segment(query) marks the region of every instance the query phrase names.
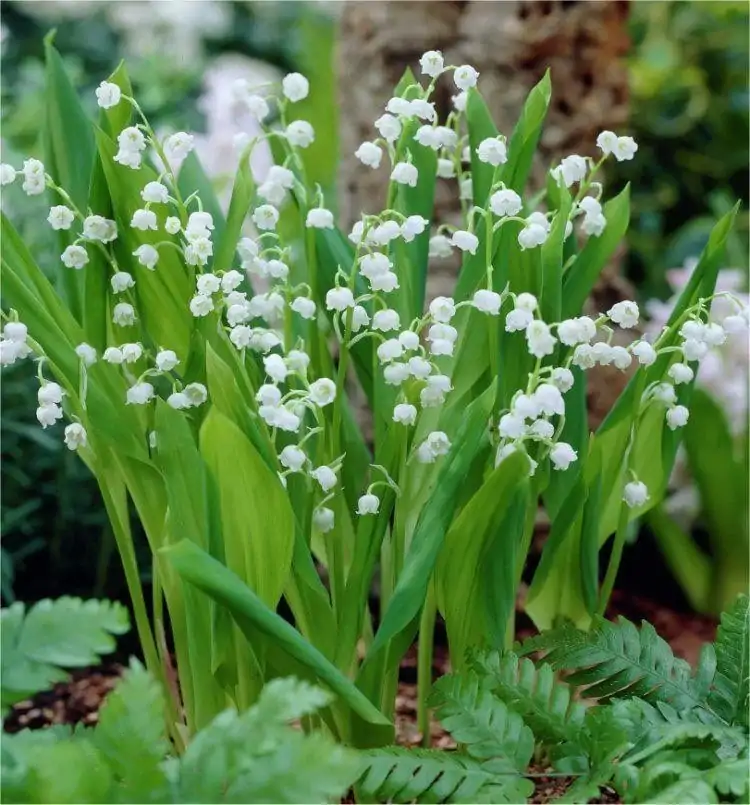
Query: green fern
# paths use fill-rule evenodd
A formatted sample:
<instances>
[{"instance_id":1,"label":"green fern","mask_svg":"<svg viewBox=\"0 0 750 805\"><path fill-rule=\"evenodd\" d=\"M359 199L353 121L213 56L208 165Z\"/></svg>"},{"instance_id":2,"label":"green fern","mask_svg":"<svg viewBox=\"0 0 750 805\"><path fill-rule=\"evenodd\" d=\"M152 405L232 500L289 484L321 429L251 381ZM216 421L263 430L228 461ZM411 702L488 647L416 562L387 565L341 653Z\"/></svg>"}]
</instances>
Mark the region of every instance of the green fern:
<instances>
[{"instance_id":1,"label":"green fern","mask_svg":"<svg viewBox=\"0 0 750 805\"><path fill-rule=\"evenodd\" d=\"M469 672L464 674L453 674L443 677L435 684L431 702L441 723L457 742L465 746L469 755L480 760L493 759L506 765L509 771L525 771L534 751L534 735L518 714L511 712L499 698L483 687L476 673Z\"/></svg>"},{"instance_id":2,"label":"green fern","mask_svg":"<svg viewBox=\"0 0 750 805\"><path fill-rule=\"evenodd\" d=\"M315 712L330 699L330 694L293 679L277 680L266 687L255 706L240 714L228 709L195 736L182 757L166 757L170 747L163 733L163 702L158 685L140 665L134 662L102 709L99 724L92 730L59 729L23 732L4 740L0 761L0 799L7 802L44 803L103 803L262 802L289 803L338 801L355 780L361 767L357 755L321 733L306 734L287 725L291 718Z\"/></svg>"},{"instance_id":3,"label":"green fern","mask_svg":"<svg viewBox=\"0 0 750 805\"><path fill-rule=\"evenodd\" d=\"M484 763L457 754L438 751L390 747L365 752L361 777L355 787L358 801L404 803L414 802L445 803L483 803L512 803L525 801L533 790L533 783L519 775L498 773L492 762Z\"/></svg>"},{"instance_id":4,"label":"green fern","mask_svg":"<svg viewBox=\"0 0 750 805\"><path fill-rule=\"evenodd\" d=\"M276 679L265 686L257 703L243 714L228 710L218 716L192 740L172 775L177 781L176 802L271 802L278 803L321 802L339 799L356 779L359 768L357 756L322 733L305 734L288 726L288 721L317 711L331 699L330 694L292 678Z\"/></svg>"},{"instance_id":5,"label":"green fern","mask_svg":"<svg viewBox=\"0 0 750 805\"><path fill-rule=\"evenodd\" d=\"M704 778L716 791L724 797L735 797L737 802L750 802L750 782L748 774L748 758L746 757L725 761L707 771Z\"/></svg>"},{"instance_id":6,"label":"green fern","mask_svg":"<svg viewBox=\"0 0 750 805\"><path fill-rule=\"evenodd\" d=\"M710 707L728 723L748 726L748 710L750 702L750 600L747 595L741 595L730 610L722 614L715 645L717 664L714 688L709 698Z\"/></svg>"},{"instance_id":7,"label":"green fern","mask_svg":"<svg viewBox=\"0 0 750 805\"><path fill-rule=\"evenodd\" d=\"M53 601L44 599L27 610L20 601L0 611L0 627L2 635L1 677L0 696L3 709L65 678L64 668L82 667L99 662L101 656L114 651L115 641L112 635L121 635L129 630L128 612L120 603L64 597Z\"/></svg>"},{"instance_id":8,"label":"green fern","mask_svg":"<svg viewBox=\"0 0 750 805\"><path fill-rule=\"evenodd\" d=\"M169 744L164 733L164 700L160 686L137 660L131 660L130 667L122 681L108 697L101 710L98 725L91 735L91 741L104 757L112 772L119 802L151 802L163 798L166 781L161 764L169 749Z\"/></svg>"},{"instance_id":9,"label":"green fern","mask_svg":"<svg viewBox=\"0 0 750 805\"><path fill-rule=\"evenodd\" d=\"M513 652L501 653L493 651L488 653L474 655L469 662L474 671L484 678L489 689L499 697L507 706L520 715L533 731L534 735L548 746L567 743L578 744L587 708L581 703L573 700L569 686L556 680L552 667L545 663L536 666L530 659L520 659Z\"/></svg>"},{"instance_id":10,"label":"green fern","mask_svg":"<svg viewBox=\"0 0 750 805\"><path fill-rule=\"evenodd\" d=\"M598 618L589 632L584 632L568 624L525 642L521 648L524 654L540 650L547 652L544 659L556 669L570 672L566 678L569 683L576 686L585 686L585 697L607 701L612 698L639 697L651 702L664 700L680 710L697 707L710 711L706 703L715 665L715 657L712 647L707 646L701 657L699 668L694 677L688 663L674 656L668 644L659 637L651 625L644 622L640 630L624 618L620 618L616 624Z\"/></svg>"}]
</instances>

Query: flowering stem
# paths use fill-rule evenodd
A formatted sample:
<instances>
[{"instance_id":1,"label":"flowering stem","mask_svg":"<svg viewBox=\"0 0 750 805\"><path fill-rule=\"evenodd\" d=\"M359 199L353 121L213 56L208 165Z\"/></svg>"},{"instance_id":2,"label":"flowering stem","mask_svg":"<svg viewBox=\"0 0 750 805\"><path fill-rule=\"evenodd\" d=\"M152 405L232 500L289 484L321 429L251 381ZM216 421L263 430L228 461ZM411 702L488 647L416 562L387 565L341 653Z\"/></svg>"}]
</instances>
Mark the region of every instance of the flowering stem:
<instances>
[{"instance_id":1,"label":"flowering stem","mask_svg":"<svg viewBox=\"0 0 750 805\"><path fill-rule=\"evenodd\" d=\"M627 527L629 520L629 507L623 499L621 506L617 528L605 577L601 587L597 614L603 617L610 598L619 569L627 533ZM631 462L634 450L638 424L641 413L641 403L643 396L646 375L642 369L636 390L635 399L639 401L631 427L630 438L624 459L625 467L624 480L627 484L627 477L631 471Z\"/></svg>"},{"instance_id":2,"label":"flowering stem","mask_svg":"<svg viewBox=\"0 0 750 805\"><path fill-rule=\"evenodd\" d=\"M431 743L430 722L430 713L427 703L432 685L432 673L434 630L436 618L436 606L434 590L432 585L430 585L422 612L419 629L417 682L418 686L417 721L419 730L422 734L422 745L428 749Z\"/></svg>"},{"instance_id":3,"label":"flowering stem","mask_svg":"<svg viewBox=\"0 0 750 805\"><path fill-rule=\"evenodd\" d=\"M123 95L123 98L129 102L133 107L142 120L147 133L157 154L164 165L165 173L169 177L180 214L181 219L184 224L187 217L187 210L180 191L174 171L166 155L147 118L137 102L132 97Z\"/></svg>"},{"instance_id":4,"label":"flowering stem","mask_svg":"<svg viewBox=\"0 0 750 805\"><path fill-rule=\"evenodd\" d=\"M621 507L617 528L604 581L601 588L597 613L600 617L604 616L612 592L619 568L626 538L629 519L629 507L623 500Z\"/></svg>"}]
</instances>

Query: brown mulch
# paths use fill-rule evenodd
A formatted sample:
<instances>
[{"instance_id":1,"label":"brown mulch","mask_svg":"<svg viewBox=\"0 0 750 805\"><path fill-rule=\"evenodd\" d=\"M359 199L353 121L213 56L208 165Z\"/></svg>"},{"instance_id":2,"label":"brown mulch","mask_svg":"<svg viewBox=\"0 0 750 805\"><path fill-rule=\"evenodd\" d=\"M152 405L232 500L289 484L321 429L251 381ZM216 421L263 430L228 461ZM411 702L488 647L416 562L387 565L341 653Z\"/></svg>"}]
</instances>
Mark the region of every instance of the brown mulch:
<instances>
[{"instance_id":1,"label":"brown mulch","mask_svg":"<svg viewBox=\"0 0 750 805\"><path fill-rule=\"evenodd\" d=\"M123 666L113 663L74 671L67 681L58 683L50 690L35 694L31 699L22 701L14 705L4 722L3 727L5 732L14 733L24 729L40 729L56 724L67 724L74 725L79 723L89 726L97 723L100 709L107 695L116 685L124 670Z\"/></svg>"},{"instance_id":2,"label":"brown mulch","mask_svg":"<svg viewBox=\"0 0 750 805\"><path fill-rule=\"evenodd\" d=\"M70 679L15 705L4 721L4 731L12 733L25 728L38 729L55 724L75 724L94 725L98 720L98 712L107 695L116 685L124 670L123 666L112 663L74 671ZM702 643L715 639L717 623L714 619L690 613L680 613L645 599L615 592L608 613L610 619L622 615L637 623L642 619L650 621L662 637L669 642L676 654L696 664ZM397 744L415 748L422 744L422 736L417 727L417 666L416 648L412 647L402 662L397 698L395 719ZM539 776L550 769L533 767L535 792L530 802L541 804L551 802L560 797L571 784L570 777ZM430 726L430 747L451 751L457 747L455 742L434 719ZM451 671L447 648L438 642L434 649L433 674L434 679ZM604 789L599 803L620 803L614 791ZM518 636L531 634L529 624L521 619Z\"/></svg>"}]
</instances>

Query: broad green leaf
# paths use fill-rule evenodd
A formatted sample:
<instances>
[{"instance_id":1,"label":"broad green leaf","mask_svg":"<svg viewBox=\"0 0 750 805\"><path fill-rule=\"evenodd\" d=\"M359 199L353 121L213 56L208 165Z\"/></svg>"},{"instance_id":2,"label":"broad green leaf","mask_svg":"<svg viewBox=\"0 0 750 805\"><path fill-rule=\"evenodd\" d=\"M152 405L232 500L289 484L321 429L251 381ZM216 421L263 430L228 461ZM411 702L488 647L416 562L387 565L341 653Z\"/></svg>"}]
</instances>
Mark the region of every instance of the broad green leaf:
<instances>
[{"instance_id":1,"label":"broad green leaf","mask_svg":"<svg viewBox=\"0 0 750 805\"><path fill-rule=\"evenodd\" d=\"M269 608L232 572L191 543L184 541L163 550L163 554L181 576L204 591L218 602L229 609L241 630L252 640L261 632L278 650L287 654L333 691L350 710L356 713L369 724L371 745L388 741L393 735L392 725L351 682L289 624Z\"/></svg>"},{"instance_id":2,"label":"broad green leaf","mask_svg":"<svg viewBox=\"0 0 750 805\"><path fill-rule=\"evenodd\" d=\"M243 381L242 374L235 365L234 371L216 352L211 345L206 344L206 362L207 382L210 398L215 407L241 429L262 457L270 470L276 472L278 464L275 452L264 427L259 420L254 419L250 414L251 406L255 406L252 390Z\"/></svg>"},{"instance_id":3,"label":"broad green leaf","mask_svg":"<svg viewBox=\"0 0 750 805\"><path fill-rule=\"evenodd\" d=\"M607 224L601 236L588 238L586 244L567 271L563 279L562 318L569 318L578 315L585 301L591 292L602 270L611 258L628 228L630 212L630 190L628 184L621 193L604 204L603 212L607 220Z\"/></svg>"},{"instance_id":4,"label":"broad green leaf","mask_svg":"<svg viewBox=\"0 0 750 805\"><path fill-rule=\"evenodd\" d=\"M583 597L587 610L591 615L595 614L598 598L599 564L599 524L601 516L601 505L603 497L602 482L601 476L597 475L592 481L583 510L580 541L580 564L581 586Z\"/></svg>"},{"instance_id":5,"label":"broad green leaf","mask_svg":"<svg viewBox=\"0 0 750 805\"><path fill-rule=\"evenodd\" d=\"M735 445L722 408L704 391L696 389L691 400L689 421L684 433L690 471L697 485L711 543L712 551L719 573L733 566L732 576L737 582L736 588L722 590L725 604L733 601L736 594L747 587L748 564L748 466L735 458Z\"/></svg>"},{"instance_id":6,"label":"broad green leaf","mask_svg":"<svg viewBox=\"0 0 750 805\"><path fill-rule=\"evenodd\" d=\"M294 541L294 517L286 494L279 480L237 425L213 407L202 424L200 435L200 450L220 492L221 517L226 561L229 567L241 577L268 606L275 607L287 582Z\"/></svg>"},{"instance_id":7,"label":"broad green leaf","mask_svg":"<svg viewBox=\"0 0 750 805\"><path fill-rule=\"evenodd\" d=\"M503 167L500 177L507 187L522 195L529 175L551 96L551 85L550 72L548 69L542 78L531 90L524 104L521 114L508 143L508 160Z\"/></svg>"},{"instance_id":8,"label":"broad green leaf","mask_svg":"<svg viewBox=\"0 0 750 805\"><path fill-rule=\"evenodd\" d=\"M395 306L406 323L421 315L424 305L428 263L428 255L430 235L429 224L423 233L408 243L399 238L393 242L392 258L399 277L400 289L393 294L396 302ZM418 127L418 121L413 121L405 130L402 137L408 137L410 142L409 151L413 163L418 170L418 178L416 187L398 185L394 208L405 216L418 215L431 222L433 216L437 163L437 154L432 148L421 146L413 140L413 135ZM403 299L403 305L398 304L398 299Z\"/></svg>"},{"instance_id":9,"label":"broad green leaf","mask_svg":"<svg viewBox=\"0 0 750 805\"><path fill-rule=\"evenodd\" d=\"M492 408L493 392L489 389L466 409L463 422L457 433L449 454L443 459L434 493L421 513L405 559L404 568L385 612L366 661L385 648L387 643L408 626L421 609L432 572L454 512L456 497L467 470L486 438L486 427Z\"/></svg>"},{"instance_id":10,"label":"broad green leaf","mask_svg":"<svg viewBox=\"0 0 750 805\"><path fill-rule=\"evenodd\" d=\"M520 534L503 527L510 503L519 487L526 483L525 473L528 467L528 459L519 452L504 461L493 471L457 517L446 535L435 569L435 585L438 607L445 620L454 668L461 668L468 647L482 643L491 631L490 622L502 628L507 623L509 611L497 612L490 607L492 596L487 586L488 579L480 570L496 560L508 572L507 578L490 580L510 593L511 607L515 596L516 545L520 542Z\"/></svg>"},{"instance_id":11,"label":"broad green leaf","mask_svg":"<svg viewBox=\"0 0 750 805\"><path fill-rule=\"evenodd\" d=\"M114 243L119 264L134 276L136 283L137 311L154 342L153 346L173 349L182 360L187 360L189 350L191 330L193 326L188 306L194 290L192 273L174 248L159 247L159 262L153 271L142 266L131 254L142 244L156 245L165 239L164 231L155 232L135 230L130 225L133 213L142 206L140 191L145 183L157 179L157 174L145 165L136 172L115 162L116 145L98 128L96 134L99 152L109 190L118 227L118 238ZM166 213L157 211L162 227Z\"/></svg>"},{"instance_id":12,"label":"broad green leaf","mask_svg":"<svg viewBox=\"0 0 750 805\"><path fill-rule=\"evenodd\" d=\"M484 139L497 137L498 133L490 112L482 96L476 89L472 88L469 92L466 108L466 115L471 153L471 166L473 201L475 206L484 207L486 206L495 170L493 166L480 160L477 153L477 147Z\"/></svg>"},{"instance_id":13,"label":"broad green leaf","mask_svg":"<svg viewBox=\"0 0 750 805\"><path fill-rule=\"evenodd\" d=\"M542 282L540 304L542 319L548 322L556 322L562 320L562 299L564 252L565 232L572 204L572 199L568 189L561 185L559 189L561 199L555 215L549 236L541 248L542 272Z\"/></svg>"},{"instance_id":14,"label":"broad green leaf","mask_svg":"<svg viewBox=\"0 0 750 805\"><path fill-rule=\"evenodd\" d=\"M45 167L56 183L67 191L76 206L85 216L89 199L89 186L95 154L91 123L81 105L76 91L70 82L61 57L52 44L54 32L44 40L46 81L45 104L46 118L45 137ZM83 289L84 273L66 270L61 263L58 269L58 287L62 288L72 313L78 321L82 321L84 309ZM61 231L57 235L61 253L74 240L73 232ZM65 201L55 193L49 193L50 204L61 204ZM100 260L94 260L94 266L88 267L101 270Z\"/></svg>"},{"instance_id":15,"label":"broad green leaf","mask_svg":"<svg viewBox=\"0 0 750 805\"><path fill-rule=\"evenodd\" d=\"M213 259L215 265L223 270L227 270L234 265L237 245L255 193L255 187L249 162L249 156L243 153L241 157L234 183L224 230L220 238L216 238L216 246Z\"/></svg>"}]
</instances>

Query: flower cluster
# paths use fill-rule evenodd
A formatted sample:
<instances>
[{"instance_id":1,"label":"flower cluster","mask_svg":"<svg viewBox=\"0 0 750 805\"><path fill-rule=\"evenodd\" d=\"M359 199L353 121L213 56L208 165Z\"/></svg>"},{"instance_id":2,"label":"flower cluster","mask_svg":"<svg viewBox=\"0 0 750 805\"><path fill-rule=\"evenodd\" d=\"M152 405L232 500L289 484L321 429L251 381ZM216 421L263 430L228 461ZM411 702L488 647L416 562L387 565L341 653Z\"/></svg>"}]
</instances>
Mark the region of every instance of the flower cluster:
<instances>
[{"instance_id":1,"label":"flower cluster","mask_svg":"<svg viewBox=\"0 0 750 805\"><path fill-rule=\"evenodd\" d=\"M613 343L614 328L634 330L641 316L635 302L620 301L604 314L545 322L536 296L495 288L491 253L486 253L484 282L462 302L443 295L431 301L423 315L405 321L397 293L406 279L398 255L418 238L432 257L447 257L456 249L468 259L481 258L480 237L490 246L499 229L509 226L521 251L540 249L555 230L568 238L600 238L609 223L597 174L607 159L632 160L638 148L633 138L606 131L597 136L598 159L571 154L550 170L551 178L571 196L570 212L560 221L561 212L535 209L502 180L512 147L502 133L482 140L472 152L465 129L466 109L479 75L471 65L447 66L440 51L429 51L419 61L429 86L414 84L388 102L374 124L374 137L360 144L354 154L364 166L377 171L386 162L393 197L420 184L420 149L436 152L436 176L456 182L464 213L460 226L438 225L418 214L403 214L394 203L377 214L363 215L347 236L354 248L351 266L339 266L332 287L319 297L309 283L294 280L295 247L279 233L285 203L293 195L309 240L336 226L319 188L315 193L305 184L303 152L316 138L311 123L291 116L291 106L309 96L309 81L297 72L285 76L277 92L256 92L243 80L232 85L233 100L256 119L261 133L245 145L244 160L256 145L275 139L283 156L258 183L255 200L236 248L240 266L213 265L215 223L196 192L183 201L175 177L176 168L195 146L193 137L183 131L158 139L135 101L107 80L96 89L97 103L105 110L128 102L141 121L118 132L115 162L137 172L149 158L158 167L158 178L144 182L140 194L144 204L133 212L128 227L140 242L128 271L119 266L111 244L119 237L116 221L77 208L37 160L26 160L21 171L0 165L0 182L10 184L21 173L24 191L33 196L48 187L65 202L51 207L47 221L54 230L81 229L60 257L65 267L81 270L89 263L89 249L98 249L109 267L114 331L130 332L140 322L135 290L141 270L158 271L162 249L176 249L195 290L188 304L190 317L206 320L236 352L240 363L263 375L255 390L251 409L277 453L280 479L300 473L318 496L311 521L323 533L335 528L334 510L325 505L339 490L344 456L339 436L347 361L355 345L367 339L372 343L379 380L394 393L390 417L409 446L403 466L435 464L452 450L452 434L420 425L424 412L442 407L453 390L452 371L469 311L490 318L529 353L534 368L505 409L492 415L496 467L513 453L524 453L530 475L547 459L555 471L565 471L579 458L574 447L560 439L566 416L565 398L580 372L605 364L627 372L633 365L652 366L661 355L678 356L664 380L645 389L642 406L662 405L668 429L685 426L689 410L678 401L677 387L692 381L697 363L723 344L730 333L747 333L747 307L738 307L720 323L707 321L708 300L690 309L681 323L677 345L666 331L653 339L638 338L626 347ZM169 349L151 350L131 335L103 350L102 362L117 367L127 380L126 404L147 405L164 391L168 406L184 412L208 402L207 388L197 381L184 384L178 372L182 358ZM335 375L310 357L322 342L319 300L324 306L342 349ZM63 418L63 389L45 381L39 391L38 419L44 428ZM8 321L0 347L4 365L28 354L25 326ZM381 502L374 490L382 484L398 494L399 486L383 467L372 465L384 478L371 483L359 498L357 515L377 515ZM433 96L437 80L450 72L457 92L448 119L440 123ZM491 169L492 178L486 199L473 199L472 160ZM628 507L641 506L648 498L647 488L636 478L625 486L623 498ZM66 429L65 441L71 449L88 445L85 430L75 422ZM90 365L98 356L86 345L79 345L81 365ZM249 276L265 289L249 295Z\"/></svg>"}]
</instances>

